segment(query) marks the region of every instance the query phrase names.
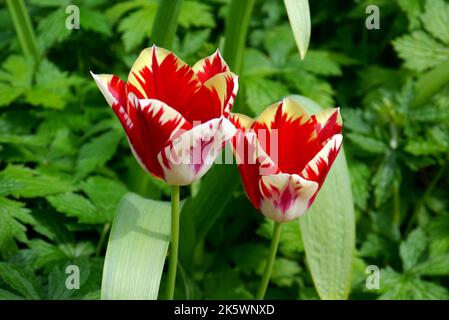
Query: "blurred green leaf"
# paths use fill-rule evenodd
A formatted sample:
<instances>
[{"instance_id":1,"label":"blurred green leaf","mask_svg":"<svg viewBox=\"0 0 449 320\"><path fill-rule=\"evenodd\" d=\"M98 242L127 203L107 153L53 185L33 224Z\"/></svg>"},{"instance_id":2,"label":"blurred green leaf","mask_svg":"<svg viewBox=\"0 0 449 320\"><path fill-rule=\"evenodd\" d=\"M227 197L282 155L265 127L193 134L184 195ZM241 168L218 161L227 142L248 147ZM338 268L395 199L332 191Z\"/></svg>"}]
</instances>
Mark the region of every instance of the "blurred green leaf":
<instances>
[{"instance_id":1,"label":"blurred green leaf","mask_svg":"<svg viewBox=\"0 0 449 320\"><path fill-rule=\"evenodd\" d=\"M400 254L403 264L404 270L409 270L417 264L422 256L427 246L427 241L425 233L422 229L417 229L410 233L410 234L407 238L400 246Z\"/></svg>"},{"instance_id":2,"label":"blurred green leaf","mask_svg":"<svg viewBox=\"0 0 449 320\"><path fill-rule=\"evenodd\" d=\"M304 59L309 45L310 40L311 28L311 21L308 0L284 0L291 26L301 58Z\"/></svg>"}]
</instances>

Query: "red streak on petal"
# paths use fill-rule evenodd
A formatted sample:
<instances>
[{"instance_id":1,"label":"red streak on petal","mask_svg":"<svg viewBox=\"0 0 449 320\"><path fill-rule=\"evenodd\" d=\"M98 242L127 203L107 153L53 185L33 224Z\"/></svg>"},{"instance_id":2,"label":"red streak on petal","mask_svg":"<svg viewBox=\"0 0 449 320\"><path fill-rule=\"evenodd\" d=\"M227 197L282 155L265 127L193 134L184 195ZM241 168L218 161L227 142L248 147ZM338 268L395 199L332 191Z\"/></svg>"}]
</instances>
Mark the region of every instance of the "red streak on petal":
<instances>
[{"instance_id":1,"label":"red streak on petal","mask_svg":"<svg viewBox=\"0 0 449 320\"><path fill-rule=\"evenodd\" d=\"M301 118L295 119L291 119L287 113L283 111L282 106L280 102L273 121L267 125L256 121L253 126L257 133L261 144L265 151L270 155L271 159L276 160L275 150L271 151L271 143L277 143L277 164L281 172L292 174L299 174L310 160L317 154L322 147L317 139L311 139L315 131L315 123L311 120L303 123ZM273 129L277 129L277 137L274 133Z\"/></svg>"},{"instance_id":2,"label":"red streak on petal","mask_svg":"<svg viewBox=\"0 0 449 320\"><path fill-rule=\"evenodd\" d=\"M203 70L198 71L196 75L202 83L203 83L217 74L228 71L228 67L221 58L219 54L218 53L213 56L212 62L211 63L210 59L205 59L203 67Z\"/></svg>"}]
</instances>

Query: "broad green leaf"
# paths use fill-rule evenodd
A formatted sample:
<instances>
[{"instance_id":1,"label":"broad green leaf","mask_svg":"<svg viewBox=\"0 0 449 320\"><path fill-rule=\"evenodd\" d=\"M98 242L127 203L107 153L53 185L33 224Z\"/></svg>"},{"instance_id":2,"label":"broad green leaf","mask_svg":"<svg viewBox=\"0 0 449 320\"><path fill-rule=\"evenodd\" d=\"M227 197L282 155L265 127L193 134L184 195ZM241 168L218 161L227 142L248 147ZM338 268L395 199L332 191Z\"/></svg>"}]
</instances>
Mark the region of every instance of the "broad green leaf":
<instances>
[{"instance_id":1,"label":"broad green leaf","mask_svg":"<svg viewBox=\"0 0 449 320\"><path fill-rule=\"evenodd\" d=\"M170 203L144 199L135 194L129 193L123 197L119 205L112 227L107 249L103 271L102 290L101 299L157 299L162 274L170 237Z\"/></svg>"},{"instance_id":2,"label":"broad green leaf","mask_svg":"<svg viewBox=\"0 0 449 320\"><path fill-rule=\"evenodd\" d=\"M308 0L284 0L285 5L288 15L290 23L296 42L301 58L304 59L308 48L310 39L311 31L311 23L309 5Z\"/></svg>"},{"instance_id":3,"label":"broad green leaf","mask_svg":"<svg viewBox=\"0 0 449 320\"><path fill-rule=\"evenodd\" d=\"M306 214L299 219L308 265L317 291L321 299L347 299L351 285L351 271L355 246L355 221L350 179L343 148L334 163L315 201ZM313 101L302 96L292 96L310 113L317 113L322 109Z\"/></svg>"}]
</instances>

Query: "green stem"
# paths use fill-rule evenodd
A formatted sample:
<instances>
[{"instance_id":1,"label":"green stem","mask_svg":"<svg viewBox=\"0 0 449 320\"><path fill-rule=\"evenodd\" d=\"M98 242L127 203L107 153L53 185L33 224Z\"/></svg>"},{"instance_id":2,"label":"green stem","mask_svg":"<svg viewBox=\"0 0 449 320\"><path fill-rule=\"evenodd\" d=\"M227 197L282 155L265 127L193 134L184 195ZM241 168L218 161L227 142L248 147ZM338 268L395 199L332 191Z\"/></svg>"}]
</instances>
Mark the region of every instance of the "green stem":
<instances>
[{"instance_id":1,"label":"green stem","mask_svg":"<svg viewBox=\"0 0 449 320\"><path fill-rule=\"evenodd\" d=\"M179 202L180 186L172 186L171 193L171 238L170 249L169 264L168 275L167 298L169 300L173 300L174 296L175 285L177 268L178 252L179 244Z\"/></svg>"},{"instance_id":2,"label":"green stem","mask_svg":"<svg viewBox=\"0 0 449 320\"><path fill-rule=\"evenodd\" d=\"M153 25L151 37L152 42L169 50L173 44L174 39L176 31L179 14L182 6L183 0L165 0L159 2L159 6L156 15Z\"/></svg>"},{"instance_id":3,"label":"green stem","mask_svg":"<svg viewBox=\"0 0 449 320\"><path fill-rule=\"evenodd\" d=\"M32 58L38 63L40 56L34 32L31 22L31 20L23 0L6 0L7 6L9 11L24 55Z\"/></svg>"},{"instance_id":4,"label":"green stem","mask_svg":"<svg viewBox=\"0 0 449 320\"><path fill-rule=\"evenodd\" d=\"M394 208L393 215L393 223L398 226L400 225L401 221L400 202L400 193L399 188L400 190L399 183L400 182L396 182L393 187L393 210Z\"/></svg>"},{"instance_id":5,"label":"green stem","mask_svg":"<svg viewBox=\"0 0 449 320\"><path fill-rule=\"evenodd\" d=\"M97 245L96 252L95 256L100 256L106 237L110 229L111 225L111 223L106 223L103 228L99 241Z\"/></svg>"},{"instance_id":6,"label":"green stem","mask_svg":"<svg viewBox=\"0 0 449 320\"><path fill-rule=\"evenodd\" d=\"M271 277L273 267L275 260L277 250L280 238L281 230L281 223L275 222L272 239L271 241L270 252L266 263L265 270L257 293L256 300L263 300Z\"/></svg>"},{"instance_id":7,"label":"green stem","mask_svg":"<svg viewBox=\"0 0 449 320\"><path fill-rule=\"evenodd\" d=\"M228 10L228 14L226 22L225 41L223 52L224 57L234 73L239 73L242 67L243 53L251 15L255 0L232 0Z\"/></svg>"},{"instance_id":8,"label":"green stem","mask_svg":"<svg viewBox=\"0 0 449 320\"><path fill-rule=\"evenodd\" d=\"M423 195L420 199L416 205L412 215L409 220L405 233L406 234L408 234L411 230L416 221L421 210L424 205L427 198L433 191L439 181L443 175L444 171L446 170L447 164L448 163L446 163L441 166L439 170L433 179L430 183Z\"/></svg>"}]
</instances>

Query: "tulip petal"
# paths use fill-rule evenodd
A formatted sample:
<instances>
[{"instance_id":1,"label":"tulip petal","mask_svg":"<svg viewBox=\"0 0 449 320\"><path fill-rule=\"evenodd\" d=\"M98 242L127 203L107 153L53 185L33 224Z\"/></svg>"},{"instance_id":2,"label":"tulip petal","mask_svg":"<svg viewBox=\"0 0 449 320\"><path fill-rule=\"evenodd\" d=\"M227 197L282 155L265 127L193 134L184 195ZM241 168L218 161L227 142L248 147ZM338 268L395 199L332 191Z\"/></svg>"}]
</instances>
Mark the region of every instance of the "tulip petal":
<instances>
[{"instance_id":1,"label":"tulip petal","mask_svg":"<svg viewBox=\"0 0 449 320\"><path fill-rule=\"evenodd\" d=\"M255 208L259 208L261 201L261 194L258 184L261 175L269 175L279 173L277 166L265 152L259 143L257 136L254 131L250 130L244 131L238 128L233 140L233 145L238 168L240 172L244 189L249 199Z\"/></svg>"},{"instance_id":2,"label":"tulip petal","mask_svg":"<svg viewBox=\"0 0 449 320\"><path fill-rule=\"evenodd\" d=\"M132 121L127 112L126 88L126 84L118 76L107 74L101 74L97 75L91 72L91 74L104 97L119 119L126 131L132 129Z\"/></svg>"},{"instance_id":3,"label":"tulip petal","mask_svg":"<svg viewBox=\"0 0 449 320\"><path fill-rule=\"evenodd\" d=\"M234 125L237 129L245 130L251 128L254 122L254 119L246 115L237 113L232 113L229 115L229 119Z\"/></svg>"},{"instance_id":4,"label":"tulip petal","mask_svg":"<svg viewBox=\"0 0 449 320\"><path fill-rule=\"evenodd\" d=\"M320 112L312 116L312 120L315 122L318 139L321 143L324 146L330 138L337 134L341 133L342 127L342 120L339 108L333 109L327 109Z\"/></svg>"},{"instance_id":5,"label":"tulip petal","mask_svg":"<svg viewBox=\"0 0 449 320\"><path fill-rule=\"evenodd\" d=\"M191 129L192 125L183 118L181 114L166 104L156 99L139 99L131 92L128 98L130 107L129 112L135 120L134 122L135 128L130 135L127 136L134 155L144 169L159 178L163 178L163 171L157 159L157 154L173 140L184 132Z\"/></svg>"},{"instance_id":6,"label":"tulip petal","mask_svg":"<svg viewBox=\"0 0 449 320\"><path fill-rule=\"evenodd\" d=\"M180 135L159 153L157 158L163 170L163 174L164 180L173 185L187 185L202 177L212 165L227 141L231 139L237 131L230 121L223 117L220 117L194 127L190 130Z\"/></svg>"},{"instance_id":7,"label":"tulip petal","mask_svg":"<svg viewBox=\"0 0 449 320\"><path fill-rule=\"evenodd\" d=\"M220 101L222 108L222 112L225 116L229 115L235 100L237 94L238 88L238 77L230 72L225 72L216 75L206 81L204 84L205 87L216 93Z\"/></svg>"},{"instance_id":8,"label":"tulip petal","mask_svg":"<svg viewBox=\"0 0 449 320\"><path fill-rule=\"evenodd\" d=\"M318 183L320 189L341 147L343 138L341 134L336 134L325 145L306 166L302 172L301 171L301 176L306 179L314 181ZM309 205L310 206L313 202L316 196L316 193L311 199ZM318 188L317 192L320 190Z\"/></svg>"},{"instance_id":9,"label":"tulip petal","mask_svg":"<svg viewBox=\"0 0 449 320\"><path fill-rule=\"evenodd\" d=\"M288 174L280 173L275 175L262 176L259 185L262 196L262 199L260 209L265 216L279 222L283 222L290 221L297 218L306 212L308 208L310 199L316 192L318 188L318 183L307 180L295 174L292 175Z\"/></svg>"},{"instance_id":10,"label":"tulip petal","mask_svg":"<svg viewBox=\"0 0 449 320\"><path fill-rule=\"evenodd\" d=\"M291 98L285 98L281 102L274 104L266 109L256 120L253 127L257 134L261 144L272 160L276 162L279 168L283 173L298 174L322 147L317 138L317 134L315 128L315 124L312 119L308 114L296 101Z\"/></svg>"},{"instance_id":11,"label":"tulip petal","mask_svg":"<svg viewBox=\"0 0 449 320\"><path fill-rule=\"evenodd\" d=\"M147 98L160 100L179 112L185 119L194 125L194 121L203 123L211 119L217 118L221 116L223 112L223 106L217 93L215 90L211 90L202 85L192 68L174 54L164 49L153 46L154 47L143 50L133 66L130 72L127 85L128 91L134 93L138 98L143 99Z\"/></svg>"},{"instance_id":12,"label":"tulip petal","mask_svg":"<svg viewBox=\"0 0 449 320\"><path fill-rule=\"evenodd\" d=\"M220 73L226 72L230 72L230 70L220 53L218 49L214 54L202 59L195 63L195 64L192 68L195 73L200 81L204 83L211 78Z\"/></svg>"}]
</instances>

